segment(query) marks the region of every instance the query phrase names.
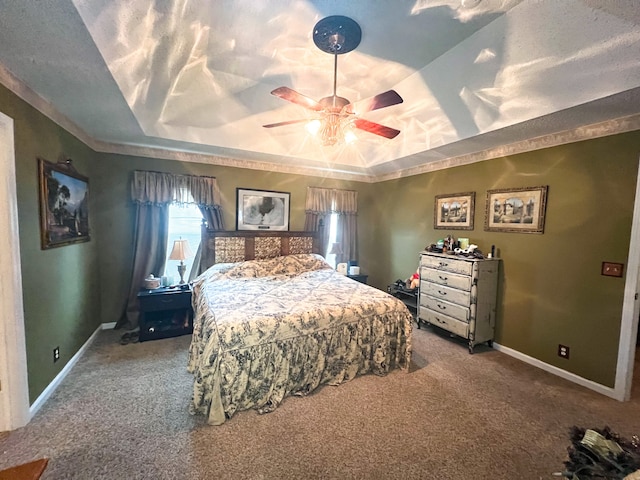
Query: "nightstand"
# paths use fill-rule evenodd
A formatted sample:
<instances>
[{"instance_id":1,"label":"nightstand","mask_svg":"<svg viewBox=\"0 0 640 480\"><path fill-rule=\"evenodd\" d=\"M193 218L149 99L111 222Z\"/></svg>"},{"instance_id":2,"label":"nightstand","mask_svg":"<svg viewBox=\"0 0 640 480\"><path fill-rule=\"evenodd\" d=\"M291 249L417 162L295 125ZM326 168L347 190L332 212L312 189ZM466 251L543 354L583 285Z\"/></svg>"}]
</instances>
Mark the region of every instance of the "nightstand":
<instances>
[{"instance_id":1,"label":"nightstand","mask_svg":"<svg viewBox=\"0 0 640 480\"><path fill-rule=\"evenodd\" d=\"M184 289L180 286L174 287L163 287L152 290L142 290L137 295L140 308L140 314L139 323L140 327L139 338L140 342L144 341L178 336L191 333L193 329L193 312L191 303L192 295L191 285L185 284Z\"/></svg>"},{"instance_id":2,"label":"nightstand","mask_svg":"<svg viewBox=\"0 0 640 480\"><path fill-rule=\"evenodd\" d=\"M367 281L368 275L363 274L351 275L347 274L349 275L345 275L349 278L352 279L361 283L367 284Z\"/></svg>"}]
</instances>

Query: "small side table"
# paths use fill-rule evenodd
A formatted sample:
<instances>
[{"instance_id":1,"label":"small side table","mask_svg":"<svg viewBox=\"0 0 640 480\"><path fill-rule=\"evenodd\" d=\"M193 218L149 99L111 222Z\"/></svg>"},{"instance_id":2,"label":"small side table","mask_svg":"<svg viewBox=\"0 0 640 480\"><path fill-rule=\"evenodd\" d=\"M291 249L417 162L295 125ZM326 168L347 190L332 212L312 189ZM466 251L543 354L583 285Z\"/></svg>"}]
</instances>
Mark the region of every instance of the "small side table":
<instances>
[{"instance_id":1,"label":"small side table","mask_svg":"<svg viewBox=\"0 0 640 480\"><path fill-rule=\"evenodd\" d=\"M387 286L387 292L396 297L400 299L408 308L416 320L417 322L418 300L418 289L408 289L404 286L394 283ZM420 328L420 324L418 321L418 328Z\"/></svg>"},{"instance_id":2,"label":"small side table","mask_svg":"<svg viewBox=\"0 0 640 480\"><path fill-rule=\"evenodd\" d=\"M367 284L368 275L364 274L360 274L354 275L347 274L346 276L349 278L364 284Z\"/></svg>"},{"instance_id":3,"label":"small side table","mask_svg":"<svg viewBox=\"0 0 640 480\"><path fill-rule=\"evenodd\" d=\"M139 338L140 342L144 341L178 336L191 333L193 329L192 290L191 285L185 284L181 286L169 287L163 287L151 290L142 290L137 295L140 308L140 314L139 323L140 327Z\"/></svg>"}]
</instances>

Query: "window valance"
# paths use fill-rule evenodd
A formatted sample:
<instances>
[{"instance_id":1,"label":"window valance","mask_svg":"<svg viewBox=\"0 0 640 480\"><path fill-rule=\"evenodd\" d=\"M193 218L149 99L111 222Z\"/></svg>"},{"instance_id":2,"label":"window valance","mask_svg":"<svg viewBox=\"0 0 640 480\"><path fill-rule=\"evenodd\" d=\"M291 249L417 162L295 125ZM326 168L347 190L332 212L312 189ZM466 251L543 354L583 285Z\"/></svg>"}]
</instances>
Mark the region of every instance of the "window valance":
<instances>
[{"instance_id":1,"label":"window valance","mask_svg":"<svg viewBox=\"0 0 640 480\"><path fill-rule=\"evenodd\" d=\"M146 204L169 204L174 203L183 204L194 203L203 208L220 208L220 193L216 178L203 176L179 175L169 173L135 170L131 187L131 197L134 202Z\"/></svg>"},{"instance_id":2,"label":"window valance","mask_svg":"<svg viewBox=\"0 0 640 480\"><path fill-rule=\"evenodd\" d=\"M307 193L305 207L306 213L342 213L346 214L350 213L357 214L357 192L348 190L330 189L315 187L307 187Z\"/></svg>"}]
</instances>

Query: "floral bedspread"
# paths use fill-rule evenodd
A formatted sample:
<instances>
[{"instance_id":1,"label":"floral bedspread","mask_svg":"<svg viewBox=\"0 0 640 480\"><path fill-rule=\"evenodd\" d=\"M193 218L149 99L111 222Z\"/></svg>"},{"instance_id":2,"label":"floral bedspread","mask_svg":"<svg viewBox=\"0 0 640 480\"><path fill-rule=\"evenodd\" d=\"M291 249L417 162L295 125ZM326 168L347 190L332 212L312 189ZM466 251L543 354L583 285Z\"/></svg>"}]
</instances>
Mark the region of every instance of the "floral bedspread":
<instances>
[{"instance_id":1,"label":"floral bedspread","mask_svg":"<svg viewBox=\"0 0 640 480\"><path fill-rule=\"evenodd\" d=\"M400 300L382 291L355 281L337 273L318 255L291 255L272 259L213 265L194 282L194 330L189 353L188 370L194 374L194 388L191 412L206 415L210 424L219 425L238 411L254 408L263 413L274 410L287 395L306 395L322 384L336 385L365 373L385 374L394 368L408 370L411 354L412 315Z\"/></svg>"}]
</instances>

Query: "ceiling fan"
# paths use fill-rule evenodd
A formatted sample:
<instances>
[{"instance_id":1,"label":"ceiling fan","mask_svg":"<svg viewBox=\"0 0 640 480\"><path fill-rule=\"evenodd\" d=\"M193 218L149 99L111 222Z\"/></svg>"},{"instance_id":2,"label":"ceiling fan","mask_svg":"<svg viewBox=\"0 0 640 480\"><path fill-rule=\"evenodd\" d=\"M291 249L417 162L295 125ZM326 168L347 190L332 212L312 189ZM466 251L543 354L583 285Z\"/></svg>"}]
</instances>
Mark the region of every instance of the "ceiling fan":
<instances>
[{"instance_id":1,"label":"ceiling fan","mask_svg":"<svg viewBox=\"0 0 640 480\"><path fill-rule=\"evenodd\" d=\"M324 145L334 145L344 140L346 128L350 126L390 139L395 138L401 131L360 118L359 115L371 111L402 103L403 100L395 90L388 90L369 99L353 103L345 98L337 96L336 92L337 76L337 61L338 55L347 53L355 49L359 45L361 38L361 30L359 25L349 17L341 16L329 16L319 21L314 27L313 38L315 44L320 50L334 55L333 95L321 99L317 101L299 93L286 86L279 87L271 92L275 96L313 111L318 112L318 117L314 119L299 119L263 125L266 129L299 123L306 123L320 133Z\"/></svg>"}]
</instances>

